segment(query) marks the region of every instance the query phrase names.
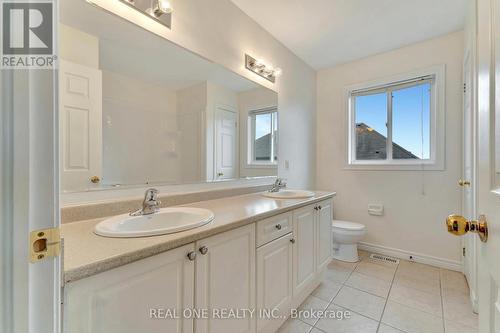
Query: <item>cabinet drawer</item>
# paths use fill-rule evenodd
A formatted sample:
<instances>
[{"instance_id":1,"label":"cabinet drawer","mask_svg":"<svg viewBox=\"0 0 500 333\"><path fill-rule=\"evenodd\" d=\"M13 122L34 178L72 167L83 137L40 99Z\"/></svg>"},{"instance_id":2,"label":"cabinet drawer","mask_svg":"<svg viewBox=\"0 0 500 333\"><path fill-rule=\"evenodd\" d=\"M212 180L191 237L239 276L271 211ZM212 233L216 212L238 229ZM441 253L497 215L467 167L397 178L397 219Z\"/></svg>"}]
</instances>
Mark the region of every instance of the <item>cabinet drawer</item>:
<instances>
[{"instance_id":1,"label":"cabinet drawer","mask_svg":"<svg viewBox=\"0 0 500 333\"><path fill-rule=\"evenodd\" d=\"M290 212L271 217L267 219L257 222L257 247L258 247L280 237L288 233L292 232L293 219L292 216L294 215Z\"/></svg>"}]
</instances>

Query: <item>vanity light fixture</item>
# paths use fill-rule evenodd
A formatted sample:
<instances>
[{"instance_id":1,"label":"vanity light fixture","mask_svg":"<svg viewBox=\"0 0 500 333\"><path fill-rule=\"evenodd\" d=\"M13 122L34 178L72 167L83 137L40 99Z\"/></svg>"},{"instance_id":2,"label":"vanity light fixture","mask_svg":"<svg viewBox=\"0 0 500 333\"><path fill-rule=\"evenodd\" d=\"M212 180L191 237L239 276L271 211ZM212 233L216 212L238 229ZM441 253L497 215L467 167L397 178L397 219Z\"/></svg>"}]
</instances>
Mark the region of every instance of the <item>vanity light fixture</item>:
<instances>
[{"instance_id":1,"label":"vanity light fixture","mask_svg":"<svg viewBox=\"0 0 500 333\"><path fill-rule=\"evenodd\" d=\"M172 4L172 0L120 0L121 2L126 4L132 8L145 15L170 28L171 28L171 18L173 10Z\"/></svg>"},{"instance_id":2,"label":"vanity light fixture","mask_svg":"<svg viewBox=\"0 0 500 333\"><path fill-rule=\"evenodd\" d=\"M172 13L173 9L169 0L153 0L153 4L151 10L152 14L157 18L165 14L169 14Z\"/></svg>"},{"instance_id":3,"label":"vanity light fixture","mask_svg":"<svg viewBox=\"0 0 500 333\"><path fill-rule=\"evenodd\" d=\"M249 70L270 81L275 83L276 77L281 76L282 72L281 68L274 68L273 65L267 63L263 60L254 58L246 53L245 58L245 67Z\"/></svg>"}]
</instances>

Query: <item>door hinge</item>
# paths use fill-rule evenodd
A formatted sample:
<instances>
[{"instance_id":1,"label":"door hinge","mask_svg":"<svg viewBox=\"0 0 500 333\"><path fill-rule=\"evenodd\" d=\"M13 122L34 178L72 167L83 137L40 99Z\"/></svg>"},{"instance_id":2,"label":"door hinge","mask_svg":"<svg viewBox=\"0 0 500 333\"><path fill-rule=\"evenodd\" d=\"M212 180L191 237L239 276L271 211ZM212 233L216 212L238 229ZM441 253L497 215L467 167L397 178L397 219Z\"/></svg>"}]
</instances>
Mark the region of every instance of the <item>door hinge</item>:
<instances>
[{"instance_id":1,"label":"door hinge","mask_svg":"<svg viewBox=\"0 0 500 333\"><path fill-rule=\"evenodd\" d=\"M466 249L464 246L462 249L462 254L464 258L466 255Z\"/></svg>"},{"instance_id":2,"label":"door hinge","mask_svg":"<svg viewBox=\"0 0 500 333\"><path fill-rule=\"evenodd\" d=\"M466 93L466 83L463 84L464 93Z\"/></svg>"},{"instance_id":3,"label":"door hinge","mask_svg":"<svg viewBox=\"0 0 500 333\"><path fill-rule=\"evenodd\" d=\"M29 248L30 256L30 261L34 263L44 259L48 257L56 257L60 255L61 251L61 245L60 228L51 228L49 229L35 230L30 233L30 250Z\"/></svg>"}]
</instances>

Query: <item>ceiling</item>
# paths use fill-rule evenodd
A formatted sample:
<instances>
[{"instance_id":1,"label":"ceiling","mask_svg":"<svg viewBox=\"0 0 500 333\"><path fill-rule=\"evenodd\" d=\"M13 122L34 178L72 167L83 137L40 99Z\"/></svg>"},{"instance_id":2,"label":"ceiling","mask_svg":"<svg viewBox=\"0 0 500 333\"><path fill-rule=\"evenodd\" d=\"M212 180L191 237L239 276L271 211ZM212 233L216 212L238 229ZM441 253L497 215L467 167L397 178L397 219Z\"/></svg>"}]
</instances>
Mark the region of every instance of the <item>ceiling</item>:
<instances>
[{"instance_id":1,"label":"ceiling","mask_svg":"<svg viewBox=\"0 0 500 333\"><path fill-rule=\"evenodd\" d=\"M241 9L297 55L315 69L329 67L387 51L463 29L468 0L300 0L231 0Z\"/></svg>"}]
</instances>

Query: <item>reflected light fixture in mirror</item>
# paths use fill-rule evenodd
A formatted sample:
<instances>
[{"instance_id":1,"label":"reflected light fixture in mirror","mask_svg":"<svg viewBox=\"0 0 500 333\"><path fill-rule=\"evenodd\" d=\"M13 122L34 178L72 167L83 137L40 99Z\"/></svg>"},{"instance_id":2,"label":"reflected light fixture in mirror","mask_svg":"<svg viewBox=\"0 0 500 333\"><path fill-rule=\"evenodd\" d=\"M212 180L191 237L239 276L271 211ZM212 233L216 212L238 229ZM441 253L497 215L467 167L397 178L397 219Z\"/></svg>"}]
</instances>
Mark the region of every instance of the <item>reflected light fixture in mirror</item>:
<instances>
[{"instance_id":1,"label":"reflected light fixture in mirror","mask_svg":"<svg viewBox=\"0 0 500 333\"><path fill-rule=\"evenodd\" d=\"M171 28L171 16L173 9L171 0L120 0L121 2L126 4L129 6L168 27Z\"/></svg>"},{"instance_id":2,"label":"reflected light fixture in mirror","mask_svg":"<svg viewBox=\"0 0 500 333\"><path fill-rule=\"evenodd\" d=\"M276 77L279 77L282 73L281 68L275 67L271 64L267 63L261 59L256 59L246 53L245 58L245 67L249 70L270 81L275 83Z\"/></svg>"}]
</instances>

